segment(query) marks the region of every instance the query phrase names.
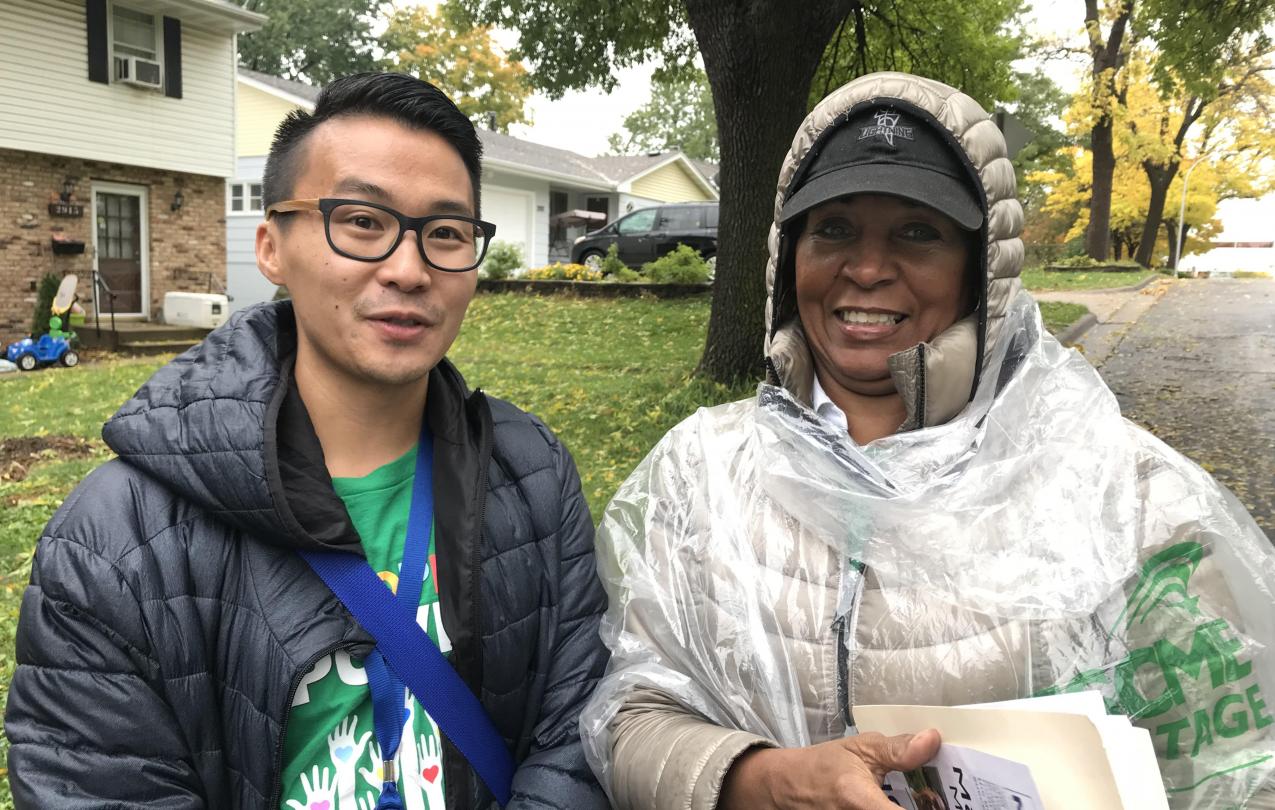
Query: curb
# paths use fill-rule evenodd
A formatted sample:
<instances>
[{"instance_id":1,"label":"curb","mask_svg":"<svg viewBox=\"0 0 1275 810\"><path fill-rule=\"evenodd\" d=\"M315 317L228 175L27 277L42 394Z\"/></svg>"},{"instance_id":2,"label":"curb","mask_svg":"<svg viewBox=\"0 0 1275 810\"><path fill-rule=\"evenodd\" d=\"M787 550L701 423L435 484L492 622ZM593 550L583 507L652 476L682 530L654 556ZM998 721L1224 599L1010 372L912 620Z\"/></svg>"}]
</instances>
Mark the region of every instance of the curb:
<instances>
[{"instance_id":1,"label":"curb","mask_svg":"<svg viewBox=\"0 0 1275 810\"><path fill-rule=\"evenodd\" d=\"M1098 323L1098 317L1091 312L1089 312L1060 333L1055 336L1057 340L1065 346L1072 346L1090 329Z\"/></svg>"},{"instance_id":2,"label":"curb","mask_svg":"<svg viewBox=\"0 0 1275 810\"><path fill-rule=\"evenodd\" d=\"M1135 292L1143 289L1161 278L1172 278L1158 273L1149 276L1141 282L1137 284L1120 287L1102 289L1101 292Z\"/></svg>"},{"instance_id":3,"label":"curb","mask_svg":"<svg viewBox=\"0 0 1275 810\"><path fill-rule=\"evenodd\" d=\"M1161 279L1172 280L1172 276L1165 276L1155 272L1137 284L1117 287L1086 289L1080 289L1034 290L1029 288L1028 292L1035 294L1036 292L1053 294L1062 293L1102 294L1109 293L1127 293L1139 291Z\"/></svg>"}]
</instances>

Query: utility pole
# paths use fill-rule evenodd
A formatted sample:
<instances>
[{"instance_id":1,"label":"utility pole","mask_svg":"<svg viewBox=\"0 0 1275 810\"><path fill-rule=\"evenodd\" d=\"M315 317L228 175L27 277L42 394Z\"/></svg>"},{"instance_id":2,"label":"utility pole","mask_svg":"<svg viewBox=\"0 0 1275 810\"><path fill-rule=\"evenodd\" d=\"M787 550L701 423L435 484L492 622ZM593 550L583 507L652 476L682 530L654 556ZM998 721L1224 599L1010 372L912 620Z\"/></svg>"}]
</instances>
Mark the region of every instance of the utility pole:
<instances>
[{"instance_id":1,"label":"utility pole","mask_svg":"<svg viewBox=\"0 0 1275 810\"><path fill-rule=\"evenodd\" d=\"M1196 167L1203 163L1208 156L1207 151L1198 157L1184 173L1179 215L1178 245L1174 260L1174 277L1179 279L1182 254L1185 238L1185 208L1190 175Z\"/></svg>"}]
</instances>

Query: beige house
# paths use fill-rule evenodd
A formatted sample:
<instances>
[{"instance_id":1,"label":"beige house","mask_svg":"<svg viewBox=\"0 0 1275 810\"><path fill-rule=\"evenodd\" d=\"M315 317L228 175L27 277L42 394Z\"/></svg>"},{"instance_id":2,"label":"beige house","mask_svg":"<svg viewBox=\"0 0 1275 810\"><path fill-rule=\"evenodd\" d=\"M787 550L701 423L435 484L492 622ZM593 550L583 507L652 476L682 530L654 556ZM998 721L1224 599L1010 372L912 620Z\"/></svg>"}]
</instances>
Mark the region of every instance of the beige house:
<instances>
[{"instance_id":1,"label":"beige house","mask_svg":"<svg viewBox=\"0 0 1275 810\"><path fill-rule=\"evenodd\" d=\"M205 291L225 285L224 194L235 167L236 34L260 28L265 18L225 0L5 0L0 5L0 341L17 337L29 327L37 281L46 273L79 275L81 300L90 310L96 301L104 313L112 304L119 317L157 317L166 291Z\"/></svg>"},{"instance_id":2,"label":"beige house","mask_svg":"<svg viewBox=\"0 0 1275 810\"><path fill-rule=\"evenodd\" d=\"M571 242L585 231L572 211L587 211L603 215L590 227L597 227L641 207L667 202L718 200L714 166L691 160L679 152L634 156L591 157L480 129L484 150L484 170L481 194L482 216L497 225L497 240L519 245L528 267L569 259ZM311 110L318 95L318 88L240 68L235 131L238 158L235 173L226 186L226 234L228 281L234 309L271 298L276 290L257 272L252 236L262 216L261 179L273 132L283 117L296 108Z\"/></svg>"}]
</instances>

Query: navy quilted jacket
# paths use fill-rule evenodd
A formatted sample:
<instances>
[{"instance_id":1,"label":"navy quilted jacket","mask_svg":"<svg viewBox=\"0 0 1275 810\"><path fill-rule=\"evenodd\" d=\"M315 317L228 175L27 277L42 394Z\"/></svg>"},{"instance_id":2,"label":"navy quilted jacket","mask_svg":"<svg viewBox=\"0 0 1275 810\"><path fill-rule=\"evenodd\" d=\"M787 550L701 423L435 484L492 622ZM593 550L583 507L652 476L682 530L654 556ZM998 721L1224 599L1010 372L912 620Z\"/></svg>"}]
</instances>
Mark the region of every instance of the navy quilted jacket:
<instances>
[{"instance_id":1,"label":"navy quilted jacket","mask_svg":"<svg viewBox=\"0 0 1275 810\"><path fill-rule=\"evenodd\" d=\"M356 533L328 478L320 446L291 378L296 332L289 303L249 308L153 376L104 428L104 438L120 457L91 473L56 512L39 542L18 625L17 659L6 715L11 786L17 808L148 808L279 808L282 744L293 693L315 660L338 649L365 656L372 641L295 551L304 547L362 551ZM571 456L539 421L506 403L467 391L461 376L445 360L432 373L426 414L435 437L436 542L443 625L453 642L452 663L480 698L518 761L512 808L603 808L607 802L585 762L577 732L578 713L605 667L606 653L596 630L606 600L595 571L592 524ZM495 802L461 756L449 745L443 754L448 809L489 807Z\"/></svg>"}]
</instances>

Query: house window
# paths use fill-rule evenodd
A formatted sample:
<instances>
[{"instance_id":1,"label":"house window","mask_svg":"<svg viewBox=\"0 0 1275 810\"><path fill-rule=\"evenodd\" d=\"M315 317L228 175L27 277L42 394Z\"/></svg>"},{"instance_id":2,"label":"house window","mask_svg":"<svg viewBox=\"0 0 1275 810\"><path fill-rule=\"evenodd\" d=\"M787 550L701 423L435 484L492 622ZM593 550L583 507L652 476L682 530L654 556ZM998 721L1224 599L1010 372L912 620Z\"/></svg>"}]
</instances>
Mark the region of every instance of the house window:
<instances>
[{"instance_id":1,"label":"house window","mask_svg":"<svg viewBox=\"0 0 1275 810\"><path fill-rule=\"evenodd\" d=\"M611 220L610 211L610 201L608 197L599 197L591 196L586 199L586 210L603 214L607 217L607 221Z\"/></svg>"},{"instance_id":2,"label":"house window","mask_svg":"<svg viewBox=\"0 0 1275 810\"><path fill-rule=\"evenodd\" d=\"M115 4L112 8L112 41L113 53L117 58L133 56L154 62L158 60L155 16Z\"/></svg>"},{"instance_id":3,"label":"house window","mask_svg":"<svg viewBox=\"0 0 1275 810\"><path fill-rule=\"evenodd\" d=\"M557 191L550 191L550 215L552 216L566 212L569 207L569 196L567 192Z\"/></svg>"},{"instance_id":4,"label":"house window","mask_svg":"<svg viewBox=\"0 0 1275 810\"><path fill-rule=\"evenodd\" d=\"M249 183L237 182L229 184L229 207L231 212L259 212L263 211L262 198L262 183Z\"/></svg>"}]
</instances>

